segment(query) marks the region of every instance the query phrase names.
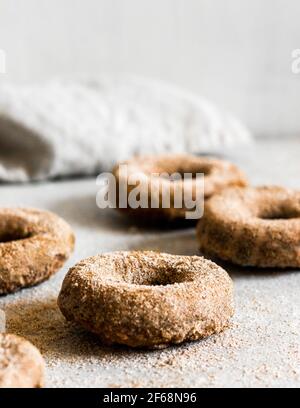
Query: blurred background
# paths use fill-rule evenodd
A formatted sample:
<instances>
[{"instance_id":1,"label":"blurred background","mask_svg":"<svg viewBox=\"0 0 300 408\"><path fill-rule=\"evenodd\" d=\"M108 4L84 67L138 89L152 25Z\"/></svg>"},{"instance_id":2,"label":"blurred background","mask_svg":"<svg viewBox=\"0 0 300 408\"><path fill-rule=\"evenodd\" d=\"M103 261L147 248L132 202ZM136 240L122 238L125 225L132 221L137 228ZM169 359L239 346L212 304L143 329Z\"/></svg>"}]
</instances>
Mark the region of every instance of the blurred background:
<instances>
[{"instance_id":1,"label":"blurred background","mask_svg":"<svg viewBox=\"0 0 300 408\"><path fill-rule=\"evenodd\" d=\"M248 268L244 271L226 264L235 282L237 317L228 334L180 349L144 354L100 348L95 341L65 325L57 308L56 296L68 267L96 253L120 250L153 250L183 255L199 255L194 228L183 230L160 229L155 225L145 228L136 220L111 209L99 209L95 202L101 186L95 182L99 173L109 171L115 163L139 154L183 153L214 155L232 161L246 174L251 185L282 185L300 190L300 103L300 52L292 53L300 48L300 0L0 0L0 207L30 207L46 209L59 215L73 226L76 236L76 251L70 262L49 282L14 296L2 297L0 303L8 312L7 329L33 341L42 351L47 361L47 386L54 387L173 387L300 387L300 274L291 270L276 273ZM5 55L7 73L1 73L1 58ZM216 176L216 186L223 179Z\"/></svg>"},{"instance_id":2,"label":"blurred background","mask_svg":"<svg viewBox=\"0 0 300 408\"><path fill-rule=\"evenodd\" d=\"M300 129L299 109L300 75L291 73L292 50L300 47L300 35L299 22L300 4L297 0L103 0L0 0L0 48L6 51L7 72L4 79L25 81L50 78L57 75L94 74L101 72L124 72L171 81L212 100L221 107L231 111L241 118L256 136L298 136Z\"/></svg>"}]
</instances>

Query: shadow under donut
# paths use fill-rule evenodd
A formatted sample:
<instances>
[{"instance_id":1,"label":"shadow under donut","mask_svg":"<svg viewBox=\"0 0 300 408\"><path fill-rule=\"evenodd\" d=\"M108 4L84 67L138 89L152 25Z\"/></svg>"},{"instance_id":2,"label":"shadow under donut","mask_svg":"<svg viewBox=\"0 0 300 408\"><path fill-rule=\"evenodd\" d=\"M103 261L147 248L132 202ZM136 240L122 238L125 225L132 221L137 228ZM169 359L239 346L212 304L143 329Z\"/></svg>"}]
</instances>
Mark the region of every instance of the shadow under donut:
<instances>
[{"instance_id":1,"label":"shadow under donut","mask_svg":"<svg viewBox=\"0 0 300 408\"><path fill-rule=\"evenodd\" d=\"M272 278L283 275L295 273L295 268L278 269L274 268L268 268L246 267L235 265L229 262L224 261L218 258L209 256L205 254L202 254L198 247L194 229L190 229L181 231L165 233L154 237L144 238L137 243L130 244L127 250L137 250L146 251L146 250L169 253L177 255L196 256L203 256L208 259L217 264L227 271L232 278L240 279L238 278L248 279L260 277L265 278Z\"/></svg>"},{"instance_id":2,"label":"shadow under donut","mask_svg":"<svg viewBox=\"0 0 300 408\"><path fill-rule=\"evenodd\" d=\"M106 229L111 231L124 232L130 232L137 229L141 232L146 231L167 231L187 229L195 224L194 220L165 221L152 219L145 215L143 218L137 217L132 213L110 208L102 209L98 208L96 202L96 198L93 194L80 196L76 195L58 201L49 209L56 213L73 225L77 225L82 227L94 229Z\"/></svg>"},{"instance_id":3,"label":"shadow under donut","mask_svg":"<svg viewBox=\"0 0 300 408\"><path fill-rule=\"evenodd\" d=\"M144 238L136 244L130 245L128 249L131 250L149 250L169 253L177 255L198 256L203 256L225 269L233 279L256 279L259 277L269 279L288 275L292 275L299 272L294 268L262 268L246 266L245 267L221 260L221 259L204 254L199 250L194 228L182 231L172 232L160 235L153 238Z\"/></svg>"},{"instance_id":4,"label":"shadow under donut","mask_svg":"<svg viewBox=\"0 0 300 408\"><path fill-rule=\"evenodd\" d=\"M267 279L272 278L280 277L286 275L291 275L295 273L300 273L294 268L263 268L248 266L242 266L236 265L227 261L224 261L218 258L210 257L203 255L214 262L220 266L227 271L232 278L240 279L238 278L247 279L256 279L259 277Z\"/></svg>"}]
</instances>

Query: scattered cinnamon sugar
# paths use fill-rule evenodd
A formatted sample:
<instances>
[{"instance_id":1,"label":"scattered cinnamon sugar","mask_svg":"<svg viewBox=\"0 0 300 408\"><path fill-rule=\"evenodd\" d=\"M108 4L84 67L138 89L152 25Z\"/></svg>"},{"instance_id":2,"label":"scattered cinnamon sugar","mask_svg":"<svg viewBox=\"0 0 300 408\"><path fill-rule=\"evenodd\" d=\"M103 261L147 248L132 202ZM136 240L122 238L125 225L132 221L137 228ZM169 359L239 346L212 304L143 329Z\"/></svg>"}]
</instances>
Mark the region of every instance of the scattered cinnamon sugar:
<instances>
[{"instance_id":1,"label":"scattered cinnamon sugar","mask_svg":"<svg viewBox=\"0 0 300 408\"><path fill-rule=\"evenodd\" d=\"M112 250L140 249L157 250L178 254L191 255L198 254L194 230L168 232L143 230L133 231L128 235L128 222L115 211L100 211L95 204L96 187L94 179L48 183L41 185L1 186L0 204L4 205L21 203L27 206L36 206L54 211L67 220L76 231L77 249L68 265L50 280L38 286L15 294L0 298L0 309L7 309L7 330L22 335L40 348L46 361L46 386L53 387L144 387L189 387L193 386L206 387L299 387L300 379L300 272L296 271L275 272L244 268L229 268L235 285L235 303L236 311L232 325L226 332L201 341L159 351L134 351L124 348L110 348L101 346L96 338L65 322L56 305L56 298L67 269L83 258ZM250 176L253 183L258 184L275 182L294 188L299 188L299 165L300 145L297 139L294 143L280 138L276 141L260 141L255 149L242 149L235 153L237 161Z\"/></svg>"},{"instance_id":2,"label":"scattered cinnamon sugar","mask_svg":"<svg viewBox=\"0 0 300 408\"><path fill-rule=\"evenodd\" d=\"M299 385L300 347L300 334L298 329L300 322L300 300L294 288L300 281L300 276L296 273L264 275L254 275L248 270L242 278L237 271L231 274L235 281L236 303L236 313L232 325L227 331L204 340L173 347L159 351L136 351L123 347L104 347L96 337L67 322L61 314L56 304L56 288L61 282L57 282L50 287L46 284L29 291L24 291L10 298L0 298L1 308L6 304L7 322L7 330L25 337L40 349L47 363L46 385L52 387L164 387L269 386ZM284 291L286 296L280 295Z\"/></svg>"}]
</instances>

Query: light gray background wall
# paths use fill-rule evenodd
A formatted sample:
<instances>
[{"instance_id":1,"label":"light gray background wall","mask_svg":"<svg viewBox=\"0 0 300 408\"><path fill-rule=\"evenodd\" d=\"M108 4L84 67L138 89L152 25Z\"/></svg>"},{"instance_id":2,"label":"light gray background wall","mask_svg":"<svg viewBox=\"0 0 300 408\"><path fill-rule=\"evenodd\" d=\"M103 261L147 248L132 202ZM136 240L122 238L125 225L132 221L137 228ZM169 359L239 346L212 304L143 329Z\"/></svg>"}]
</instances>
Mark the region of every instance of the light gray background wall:
<instances>
[{"instance_id":1,"label":"light gray background wall","mask_svg":"<svg viewBox=\"0 0 300 408\"><path fill-rule=\"evenodd\" d=\"M300 135L299 99L300 95L300 76L291 72L291 51L300 47L300 0L0 0L0 48L5 49L7 62L7 75L0 75L0 80L31 80L47 78L53 75L87 73L96 74L102 71L111 72L129 72L168 80L200 93L239 115L257 135L274 135L282 137Z\"/></svg>"}]
</instances>

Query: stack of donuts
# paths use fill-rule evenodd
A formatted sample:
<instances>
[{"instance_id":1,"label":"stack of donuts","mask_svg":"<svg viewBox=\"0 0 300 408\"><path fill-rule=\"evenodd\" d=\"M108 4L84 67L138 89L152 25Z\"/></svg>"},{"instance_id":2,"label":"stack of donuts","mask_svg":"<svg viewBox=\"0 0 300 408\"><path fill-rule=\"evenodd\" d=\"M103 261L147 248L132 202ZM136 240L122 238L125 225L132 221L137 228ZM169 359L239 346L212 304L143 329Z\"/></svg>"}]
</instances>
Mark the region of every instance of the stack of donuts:
<instances>
[{"instance_id":1,"label":"stack of donuts","mask_svg":"<svg viewBox=\"0 0 300 408\"><path fill-rule=\"evenodd\" d=\"M127 168L126 176L120 170L120 166L116 166L114 170L118 185L124 183L129 186L127 177L139 171L145 179L161 173L199 173L204 174L204 215L196 222L197 238L202 256L182 256L150 251L122 251L100 254L81 261L71 268L64 279L58 298L58 306L65 317L97 335L101 342L110 345L119 344L131 347L157 349L186 341L197 340L220 332L227 328L233 315L233 283L227 272L216 263L218 259L239 265L264 268L287 268L300 266L300 192L280 187L251 187L242 171L225 160L187 155L170 155L166 156L138 157L126 162ZM49 212L33 209L0 209L0 294L5 295L46 280L62 266L73 250L75 239L71 228L64 220ZM38 350L25 340L11 334L0 334L0 386L25 386L40 387L43 382L44 363ZM125 216L171 224L186 223L184 208L164 208L159 205L154 208L134 208L121 209ZM198 181L193 178L186 182L192 194ZM185 180L178 181L166 180L172 193L175 183L185 183Z\"/></svg>"}]
</instances>

